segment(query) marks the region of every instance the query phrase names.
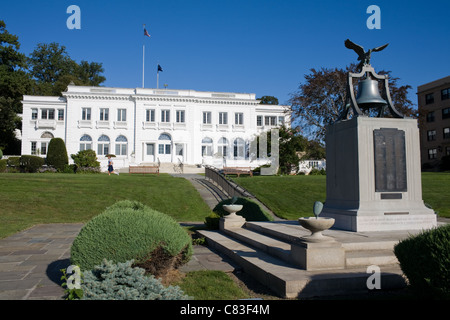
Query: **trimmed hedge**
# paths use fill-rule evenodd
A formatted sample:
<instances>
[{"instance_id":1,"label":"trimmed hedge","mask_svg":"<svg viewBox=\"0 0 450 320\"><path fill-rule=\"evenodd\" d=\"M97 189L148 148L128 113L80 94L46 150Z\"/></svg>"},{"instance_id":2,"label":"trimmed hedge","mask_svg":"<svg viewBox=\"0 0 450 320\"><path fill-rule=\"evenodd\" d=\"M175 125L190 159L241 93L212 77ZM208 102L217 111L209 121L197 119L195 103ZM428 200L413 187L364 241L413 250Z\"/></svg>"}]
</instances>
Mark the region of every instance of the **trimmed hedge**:
<instances>
[{"instance_id":1,"label":"trimmed hedge","mask_svg":"<svg viewBox=\"0 0 450 320\"><path fill-rule=\"evenodd\" d=\"M68 163L68 157L66 147L63 139L59 138L52 138L49 143L46 161L47 161L47 165L52 166L60 172L63 172L65 167Z\"/></svg>"},{"instance_id":2,"label":"trimmed hedge","mask_svg":"<svg viewBox=\"0 0 450 320\"><path fill-rule=\"evenodd\" d=\"M125 200L117 203L92 219L83 227L73 243L71 249L71 263L80 266L80 270L91 270L97 265L101 264L104 259L110 260L116 263L131 260L135 261L136 266L141 266L151 273L156 274L177 266L188 261L192 254L192 245L190 236L172 217L152 209L136 201Z\"/></svg>"},{"instance_id":3,"label":"trimmed hedge","mask_svg":"<svg viewBox=\"0 0 450 320\"><path fill-rule=\"evenodd\" d=\"M450 298L450 225L448 224L421 233L401 241L394 247L394 252L400 264L401 269L409 281L411 288L420 295L430 298Z\"/></svg>"},{"instance_id":4,"label":"trimmed hedge","mask_svg":"<svg viewBox=\"0 0 450 320\"><path fill-rule=\"evenodd\" d=\"M38 156L26 155L22 155L20 158L20 166L21 168L24 172L33 173L37 172L39 168L43 166L45 161L44 158L42 158Z\"/></svg>"}]
</instances>

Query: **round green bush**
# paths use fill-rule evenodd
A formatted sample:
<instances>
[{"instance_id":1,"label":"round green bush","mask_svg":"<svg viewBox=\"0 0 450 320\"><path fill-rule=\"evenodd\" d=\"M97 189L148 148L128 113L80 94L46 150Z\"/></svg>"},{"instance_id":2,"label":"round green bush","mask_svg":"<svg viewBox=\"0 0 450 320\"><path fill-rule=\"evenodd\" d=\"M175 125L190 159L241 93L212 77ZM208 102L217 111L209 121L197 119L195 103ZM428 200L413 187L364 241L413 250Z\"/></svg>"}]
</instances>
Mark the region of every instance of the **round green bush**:
<instances>
[{"instance_id":1,"label":"round green bush","mask_svg":"<svg viewBox=\"0 0 450 320\"><path fill-rule=\"evenodd\" d=\"M153 264L156 269L160 268L165 269L177 266L188 261L192 254L192 248L191 239L187 232L170 216L152 209L138 202L125 200L117 203L92 219L83 227L73 243L71 249L71 263L80 266L80 270L91 270L97 265L101 264L104 259L110 260L116 263L131 260L135 261L136 266L141 266L151 273ZM157 273L162 270L152 270Z\"/></svg>"},{"instance_id":2,"label":"round green bush","mask_svg":"<svg viewBox=\"0 0 450 320\"><path fill-rule=\"evenodd\" d=\"M236 213L236 214L244 217L247 221L272 221L273 219L269 213L264 210L256 203L249 199L245 198L237 198L236 204L243 205L243 209ZM231 204L232 199L227 199L218 203L213 210L217 214L221 217L229 214L223 209L223 205Z\"/></svg>"}]
</instances>

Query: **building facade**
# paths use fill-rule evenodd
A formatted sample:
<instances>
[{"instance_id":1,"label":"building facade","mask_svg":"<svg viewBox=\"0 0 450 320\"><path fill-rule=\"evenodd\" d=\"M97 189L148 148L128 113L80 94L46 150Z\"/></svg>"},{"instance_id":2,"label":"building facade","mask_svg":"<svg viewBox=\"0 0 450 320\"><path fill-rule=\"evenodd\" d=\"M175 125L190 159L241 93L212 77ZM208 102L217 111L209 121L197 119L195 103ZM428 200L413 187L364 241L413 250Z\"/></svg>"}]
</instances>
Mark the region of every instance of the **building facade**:
<instances>
[{"instance_id":1,"label":"building facade","mask_svg":"<svg viewBox=\"0 0 450 320\"><path fill-rule=\"evenodd\" d=\"M420 129L421 163L423 169L438 169L442 156L450 155L450 76L422 85L418 87L418 104Z\"/></svg>"},{"instance_id":2,"label":"building facade","mask_svg":"<svg viewBox=\"0 0 450 320\"><path fill-rule=\"evenodd\" d=\"M250 141L263 132L291 122L287 106L260 104L254 94L161 89L92 87L69 85L61 97L35 96L23 96L22 133L22 154L46 155L49 141L55 137L62 138L65 142L70 161L70 155L86 149L94 149L104 171L107 164L106 154L115 154L114 163L116 168L152 163L180 163L199 166L203 165L226 166L245 166L258 167L262 161L251 161L249 154Z\"/></svg>"}]
</instances>

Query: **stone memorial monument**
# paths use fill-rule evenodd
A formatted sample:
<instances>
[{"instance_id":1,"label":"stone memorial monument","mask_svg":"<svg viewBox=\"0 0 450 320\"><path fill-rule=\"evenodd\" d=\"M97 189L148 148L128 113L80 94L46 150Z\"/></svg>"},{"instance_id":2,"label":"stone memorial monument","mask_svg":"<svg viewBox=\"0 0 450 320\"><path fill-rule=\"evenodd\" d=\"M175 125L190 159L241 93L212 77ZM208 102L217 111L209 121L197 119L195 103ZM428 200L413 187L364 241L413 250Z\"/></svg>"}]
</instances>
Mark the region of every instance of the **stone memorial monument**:
<instances>
[{"instance_id":1,"label":"stone memorial monument","mask_svg":"<svg viewBox=\"0 0 450 320\"><path fill-rule=\"evenodd\" d=\"M422 199L419 133L417 120L404 117L394 106L391 100L387 75L378 75L370 64L371 53L383 50L388 44L367 51L347 39L344 45L358 53L359 73L347 73L347 99L345 108L337 121L327 127L326 140L327 173L326 182L326 200L321 216L335 219L334 228L352 231L374 231L427 229L436 226L436 215L433 210L426 207ZM353 79L359 79L357 95L354 94ZM379 93L379 83L382 87L382 94Z\"/></svg>"}]
</instances>

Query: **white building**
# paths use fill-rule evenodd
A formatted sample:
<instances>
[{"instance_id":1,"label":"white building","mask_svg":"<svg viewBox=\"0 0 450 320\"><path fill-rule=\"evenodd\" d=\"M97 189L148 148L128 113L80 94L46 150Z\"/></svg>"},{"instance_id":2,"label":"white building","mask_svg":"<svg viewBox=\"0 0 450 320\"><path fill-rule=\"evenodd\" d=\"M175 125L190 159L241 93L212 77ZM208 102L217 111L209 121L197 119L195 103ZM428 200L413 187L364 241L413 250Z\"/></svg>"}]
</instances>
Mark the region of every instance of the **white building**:
<instances>
[{"instance_id":1,"label":"white building","mask_svg":"<svg viewBox=\"0 0 450 320\"><path fill-rule=\"evenodd\" d=\"M115 154L114 167L119 168L148 163L182 163L187 165L242 166L258 167L261 163L249 160L249 143L257 135L283 124L288 124L290 120L287 106L260 104L253 94L160 89L92 87L69 85L61 97L37 96L23 96L22 135L22 154L32 154L45 156L50 139L54 137L62 138L65 142L70 161L70 155L85 149L94 149L104 171L107 161L106 154Z\"/></svg>"}]
</instances>

